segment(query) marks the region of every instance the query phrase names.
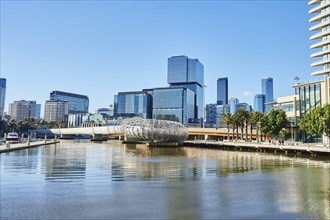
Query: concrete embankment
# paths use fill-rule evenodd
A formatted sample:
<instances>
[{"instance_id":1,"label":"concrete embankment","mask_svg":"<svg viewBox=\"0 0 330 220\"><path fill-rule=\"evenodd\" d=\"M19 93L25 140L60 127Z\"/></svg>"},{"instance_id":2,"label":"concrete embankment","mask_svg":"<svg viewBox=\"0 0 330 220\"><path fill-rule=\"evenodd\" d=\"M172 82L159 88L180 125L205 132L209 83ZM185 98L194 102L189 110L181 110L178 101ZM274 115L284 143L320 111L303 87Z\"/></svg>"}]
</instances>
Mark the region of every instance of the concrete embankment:
<instances>
[{"instance_id":1,"label":"concrete embankment","mask_svg":"<svg viewBox=\"0 0 330 220\"><path fill-rule=\"evenodd\" d=\"M20 143L12 144L14 143L8 144L6 144L0 145L0 153L9 152L17 150L19 150L36 147L44 145L49 145L59 143L59 140L44 140L40 141L36 141L32 142Z\"/></svg>"},{"instance_id":2,"label":"concrete embankment","mask_svg":"<svg viewBox=\"0 0 330 220\"><path fill-rule=\"evenodd\" d=\"M275 153L294 154L298 155L303 154L308 154L312 156L324 155L325 156L330 156L330 147L325 145L312 143L310 144L293 143L281 145L277 144L260 143L254 142L241 142L239 141L235 142L217 141L213 141L196 140L192 141L185 141L183 145L192 147L211 148L215 148L227 150L241 150L263 152Z\"/></svg>"}]
</instances>

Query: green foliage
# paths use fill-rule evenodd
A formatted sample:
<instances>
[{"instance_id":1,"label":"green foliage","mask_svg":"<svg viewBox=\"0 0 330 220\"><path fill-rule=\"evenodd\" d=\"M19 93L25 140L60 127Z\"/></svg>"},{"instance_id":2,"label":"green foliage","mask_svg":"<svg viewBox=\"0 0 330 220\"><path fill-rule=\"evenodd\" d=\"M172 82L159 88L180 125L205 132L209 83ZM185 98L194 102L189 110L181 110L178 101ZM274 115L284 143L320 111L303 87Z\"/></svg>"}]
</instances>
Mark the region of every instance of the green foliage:
<instances>
[{"instance_id":1,"label":"green foliage","mask_svg":"<svg viewBox=\"0 0 330 220\"><path fill-rule=\"evenodd\" d=\"M268 124L267 129L269 134L276 135L278 135L282 129L287 127L289 125L289 121L287 120L285 111L278 109L272 109L267 116L268 120Z\"/></svg>"},{"instance_id":2,"label":"green foliage","mask_svg":"<svg viewBox=\"0 0 330 220\"><path fill-rule=\"evenodd\" d=\"M291 136L291 131L290 133L287 129L283 128L279 133L279 135L280 139L285 140L289 139Z\"/></svg>"},{"instance_id":3,"label":"green foliage","mask_svg":"<svg viewBox=\"0 0 330 220\"><path fill-rule=\"evenodd\" d=\"M330 105L328 104L327 104L322 107L319 106L314 109L310 109L309 113L305 114L299 123L299 128L309 134L314 135L321 135L324 131L329 137L330 133Z\"/></svg>"}]
</instances>

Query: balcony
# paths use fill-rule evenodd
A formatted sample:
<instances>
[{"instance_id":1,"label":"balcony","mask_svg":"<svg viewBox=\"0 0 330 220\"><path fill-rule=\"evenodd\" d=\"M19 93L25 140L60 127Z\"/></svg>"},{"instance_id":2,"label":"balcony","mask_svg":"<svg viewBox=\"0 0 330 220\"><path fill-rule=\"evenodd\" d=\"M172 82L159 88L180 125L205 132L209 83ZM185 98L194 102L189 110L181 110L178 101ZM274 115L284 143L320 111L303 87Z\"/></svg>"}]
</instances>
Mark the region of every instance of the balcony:
<instances>
[{"instance_id":1,"label":"balcony","mask_svg":"<svg viewBox=\"0 0 330 220\"><path fill-rule=\"evenodd\" d=\"M330 63L330 59L323 59L325 60L318 61L311 64L312 67L317 66L322 66L326 64L329 64Z\"/></svg>"},{"instance_id":2,"label":"balcony","mask_svg":"<svg viewBox=\"0 0 330 220\"><path fill-rule=\"evenodd\" d=\"M329 69L324 69L317 71L312 72L311 75L313 76L320 75L329 74L330 73L330 69L328 68Z\"/></svg>"},{"instance_id":3,"label":"balcony","mask_svg":"<svg viewBox=\"0 0 330 220\"><path fill-rule=\"evenodd\" d=\"M309 21L310 22L320 21L322 19L328 16L330 16L330 11L327 11L327 12L319 14L311 18Z\"/></svg>"},{"instance_id":4,"label":"balcony","mask_svg":"<svg viewBox=\"0 0 330 220\"><path fill-rule=\"evenodd\" d=\"M309 57L313 58L318 57L328 54L330 54L330 50L328 49L329 50L324 50L314 53Z\"/></svg>"},{"instance_id":5,"label":"balcony","mask_svg":"<svg viewBox=\"0 0 330 220\"><path fill-rule=\"evenodd\" d=\"M320 4L320 5L310 10L309 13L310 14L314 13L319 12L323 9L329 6L330 6L330 2L325 2L324 4Z\"/></svg>"},{"instance_id":6,"label":"balcony","mask_svg":"<svg viewBox=\"0 0 330 220\"><path fill-rule=\"evenodd\" d=\"M311 31L319 30L326 26L330 25L330 20L327 20L329 21L319 23L313 26L308 30Z\"/></svg>"},{"instance_id":7,"label":"balcony","mask_svg":"<svg viewBox=\"0 0 330 220\"><path fill-rule=\"evenodd\" d=\"M328 44L330 44L330 39L328 40L327 40L319 42L316 43L311 45L310 48L313 49L322 47Z\"/></svg>"},{"instance_id":8,"label":"balcony","mask_svg":"<svg viewBox=\"0 0 330 220\"><path fill-rule=\"evenodd\" d=\"M320 38L321 38L327 35L330 35L330 28L329 30L318 32L320 33L315 34L310 37L310 40L314 40Z\"/></svg>"}]
</instances>

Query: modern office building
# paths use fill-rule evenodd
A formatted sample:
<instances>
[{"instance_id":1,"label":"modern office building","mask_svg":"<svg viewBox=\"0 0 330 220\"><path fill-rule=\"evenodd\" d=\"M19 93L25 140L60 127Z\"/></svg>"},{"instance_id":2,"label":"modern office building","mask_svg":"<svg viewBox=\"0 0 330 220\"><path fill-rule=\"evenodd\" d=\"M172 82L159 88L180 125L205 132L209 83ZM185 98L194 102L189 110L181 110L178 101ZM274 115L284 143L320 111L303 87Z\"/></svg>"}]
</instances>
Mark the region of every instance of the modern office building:
<instances>
[{"instance_id":1,"label":"modern office building","mask_svg":"<svg viewBox=\"0 0 330 220\"><path fill-rule=\"evenodd\" d=\"M69 115L68 106L68 101L54 100L48 100L45 102L44 115L44 120L49 122L54 121L59 121L59 122L63 121L65 125L67 125L68 119L68 113Z\"/></svg>"},{"instance_id":2,"label":"modern office building","mask_svg":"<svg viewBox=\"0 0 330 220\"><path fill-rule=\"evenodd\" d=\"M108 108L99 108L97 111L98 114L102 114L105 118L113 117L114 115L114 109L113 105L109 105L111 106Z\"/></svg>"},{"instance_id":3,"label":"modern office building","mask_svg":"<svg viewBox=\"0 0 330 220\"><path fill-rule=\"evenodd\" d=\"M227 105L228 103L228 78L218 78L217 83L217 105Z\"/></svg>"},{"instance_id":4,"label":"modern office building","mask_svg":"<svg viewBox=\"0 0 330 220\"><path fill-rule=\"evenodd\" d=\"M256 94L254 98L254 111L259 112L263 112L261 113L265 112L265 95L263 94Z\"/></svg>"},{"instance_id":5,"label":"modern office building","mask_svg":"<svg viewBox=\"0 0 330 220\"><path fill-rule=\"evenodd\" d=\"M186 56L175 56L168 58L168 73L167 80L171 87L183 86L183 87L187 88L195 93L194 104L194 115L192 119L199 121L203 120L204 114L204 66L200 63L198 59L191 59Z\"/></svg>"},{"instance_id":6,"label":"modern office building","mask_svg":"<svg viewBox=\"0 0 330 220\"><path fill-rule=\"evenodd\" d=\"M229 104L230 108L230 112L232 115L236 113L234 112L236 112L238 108L237 109L239 102L240 101L236 98L232 97L231 99L230 97Z\"/></svg>"},{"instance_id":7,"label":"modern office building","mask_svg":"<svg viewBox=\"0 0 330 220\"><path fill-rule=\"evenodd\" d=\"M82 125L83 121L83 116L86 114L84 113L80 113L76 114L69 114L68 117L68 127L78 127Z\"/></svg>"},{"instance_id":8,"label":"modern office building","mask_svg":"<svg viewBox=\"0 0 330 220\"><path fill-rule=\"evenodd\" d=\"M228 105L217 105L217 112L216 123L218 126L219 127L223 126L221 125L221 121L223 116L224 115L228 113L230 113L230 106Z\"/></svg>"},{"instance_id":9,"label":"modern office building","mask_svg":"<svg viewBox=\"0 0 330 220\"><path fill-rule=\"evenodd\" d=\"M17 121L33 118L40 118L40 104L36 104L36 101L31 101L22 100L18 101L14 101L14 102L9 104L8 109L8 114L10 115L11 119L15 119Z\"/></svg>"},{"instance_id":10,"label":"modern office building","mask_svg":"<svg viewBox=\"0 0 330 220\"><path fill-rule=\"evenodd\" d=\"M154 119L159 119L176 121L186 125L189 121L189 119L194 117L194 112L195 108L194 101L195 96L194 92L187 88L183 87L178 87L170 86L172 87L158 88L153 89L153 109L152 114Z\"/></svg>"},{"instance_id":11,"label":"modern office building","mask_svg":"<svg viewBox=\"0 0 330 220\"><path fill-rule=\"evenodd\" d=\"M273 78L268 77L261 79L261 86L262 94L265 95L265 103L272 102L273 100ZM265 112L269 112L271 110L271 106L267 105L265 105Z\"/></svg>"},{"instance_id":12,"label":"modern office building","mask_svg":"<svg viewBox=\"0 0 330 220\"><path fill-rule=\"evenodd\" d=\"M4 114L5 101L6 91L6 79L4 78L0 78L0 118L1 120Z\"/></svg>"},{"instance_id":13,"label":"modern office building","mask_svg":"<svg viewBox=\"0 0 330 220\"><path fill-rule=\"evenodd\" d=\"M251 112L252 110L252 109L251 105L250 105L246 103L239 103L237 106L237 110L240 109L247 110L245 111Z\"/></svg>"},{"instance_id":14,"label":"modern office building","mask_svg":"<svg viewBox=\"0 0 330 220\"><path fill-rule=\"evenodd\" d=\"M55 101L53 100L67 101L68 103L69 109L69 113L71 114L84 113L88 113L89 107L89 99L87 96L78 94L71 93L60 91L52 91L50 94L50 100Z\"/></svg>"},{"instance_id":15,"label":"modern office building","mask_svg":"<svg viewBox=\"0 0 330 220\"><path fill-rule=\"evenodd\" d=\"M115 95L114 100L114 117L119 118L119 117L126 118L134 117L149 118L149 120L152 116L152 102L151 95L144 91L134 91L130 92L119 92L118 95Z\"/></svg>"},{"instance_id":16,"label":"modern office building","mask_svg":"<svg viewBox=\"0 0 330 220\"><path fill-rule=\"evenodd\" d=\"M206 127L214 127L214 125L216 125L217 109L217 104L207 104L206 107Z\"/></svg>"}]
</instances>

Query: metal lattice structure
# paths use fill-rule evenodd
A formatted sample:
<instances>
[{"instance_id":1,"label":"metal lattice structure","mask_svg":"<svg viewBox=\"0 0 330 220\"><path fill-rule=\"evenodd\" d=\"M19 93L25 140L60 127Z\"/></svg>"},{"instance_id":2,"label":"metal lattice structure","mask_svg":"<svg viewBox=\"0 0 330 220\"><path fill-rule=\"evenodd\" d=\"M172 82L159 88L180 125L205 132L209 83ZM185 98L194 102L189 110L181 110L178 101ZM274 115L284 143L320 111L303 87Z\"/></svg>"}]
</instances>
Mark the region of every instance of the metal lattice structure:
<instances>
[{"instance_id":1,"label":"metal lattice structure","mask_svg":"<svg viewBox=\"0 0 330 220\"><path fill-rule=\"evenodd\" d=\"M141 141L167 142L181 142L185 141L188 137L188 129L183 124L176 122L172 121L152 119L132 118L122 120L121 125L122 133L126 135L128 138L135 139Z\"/></svg>"}]
</instances>

